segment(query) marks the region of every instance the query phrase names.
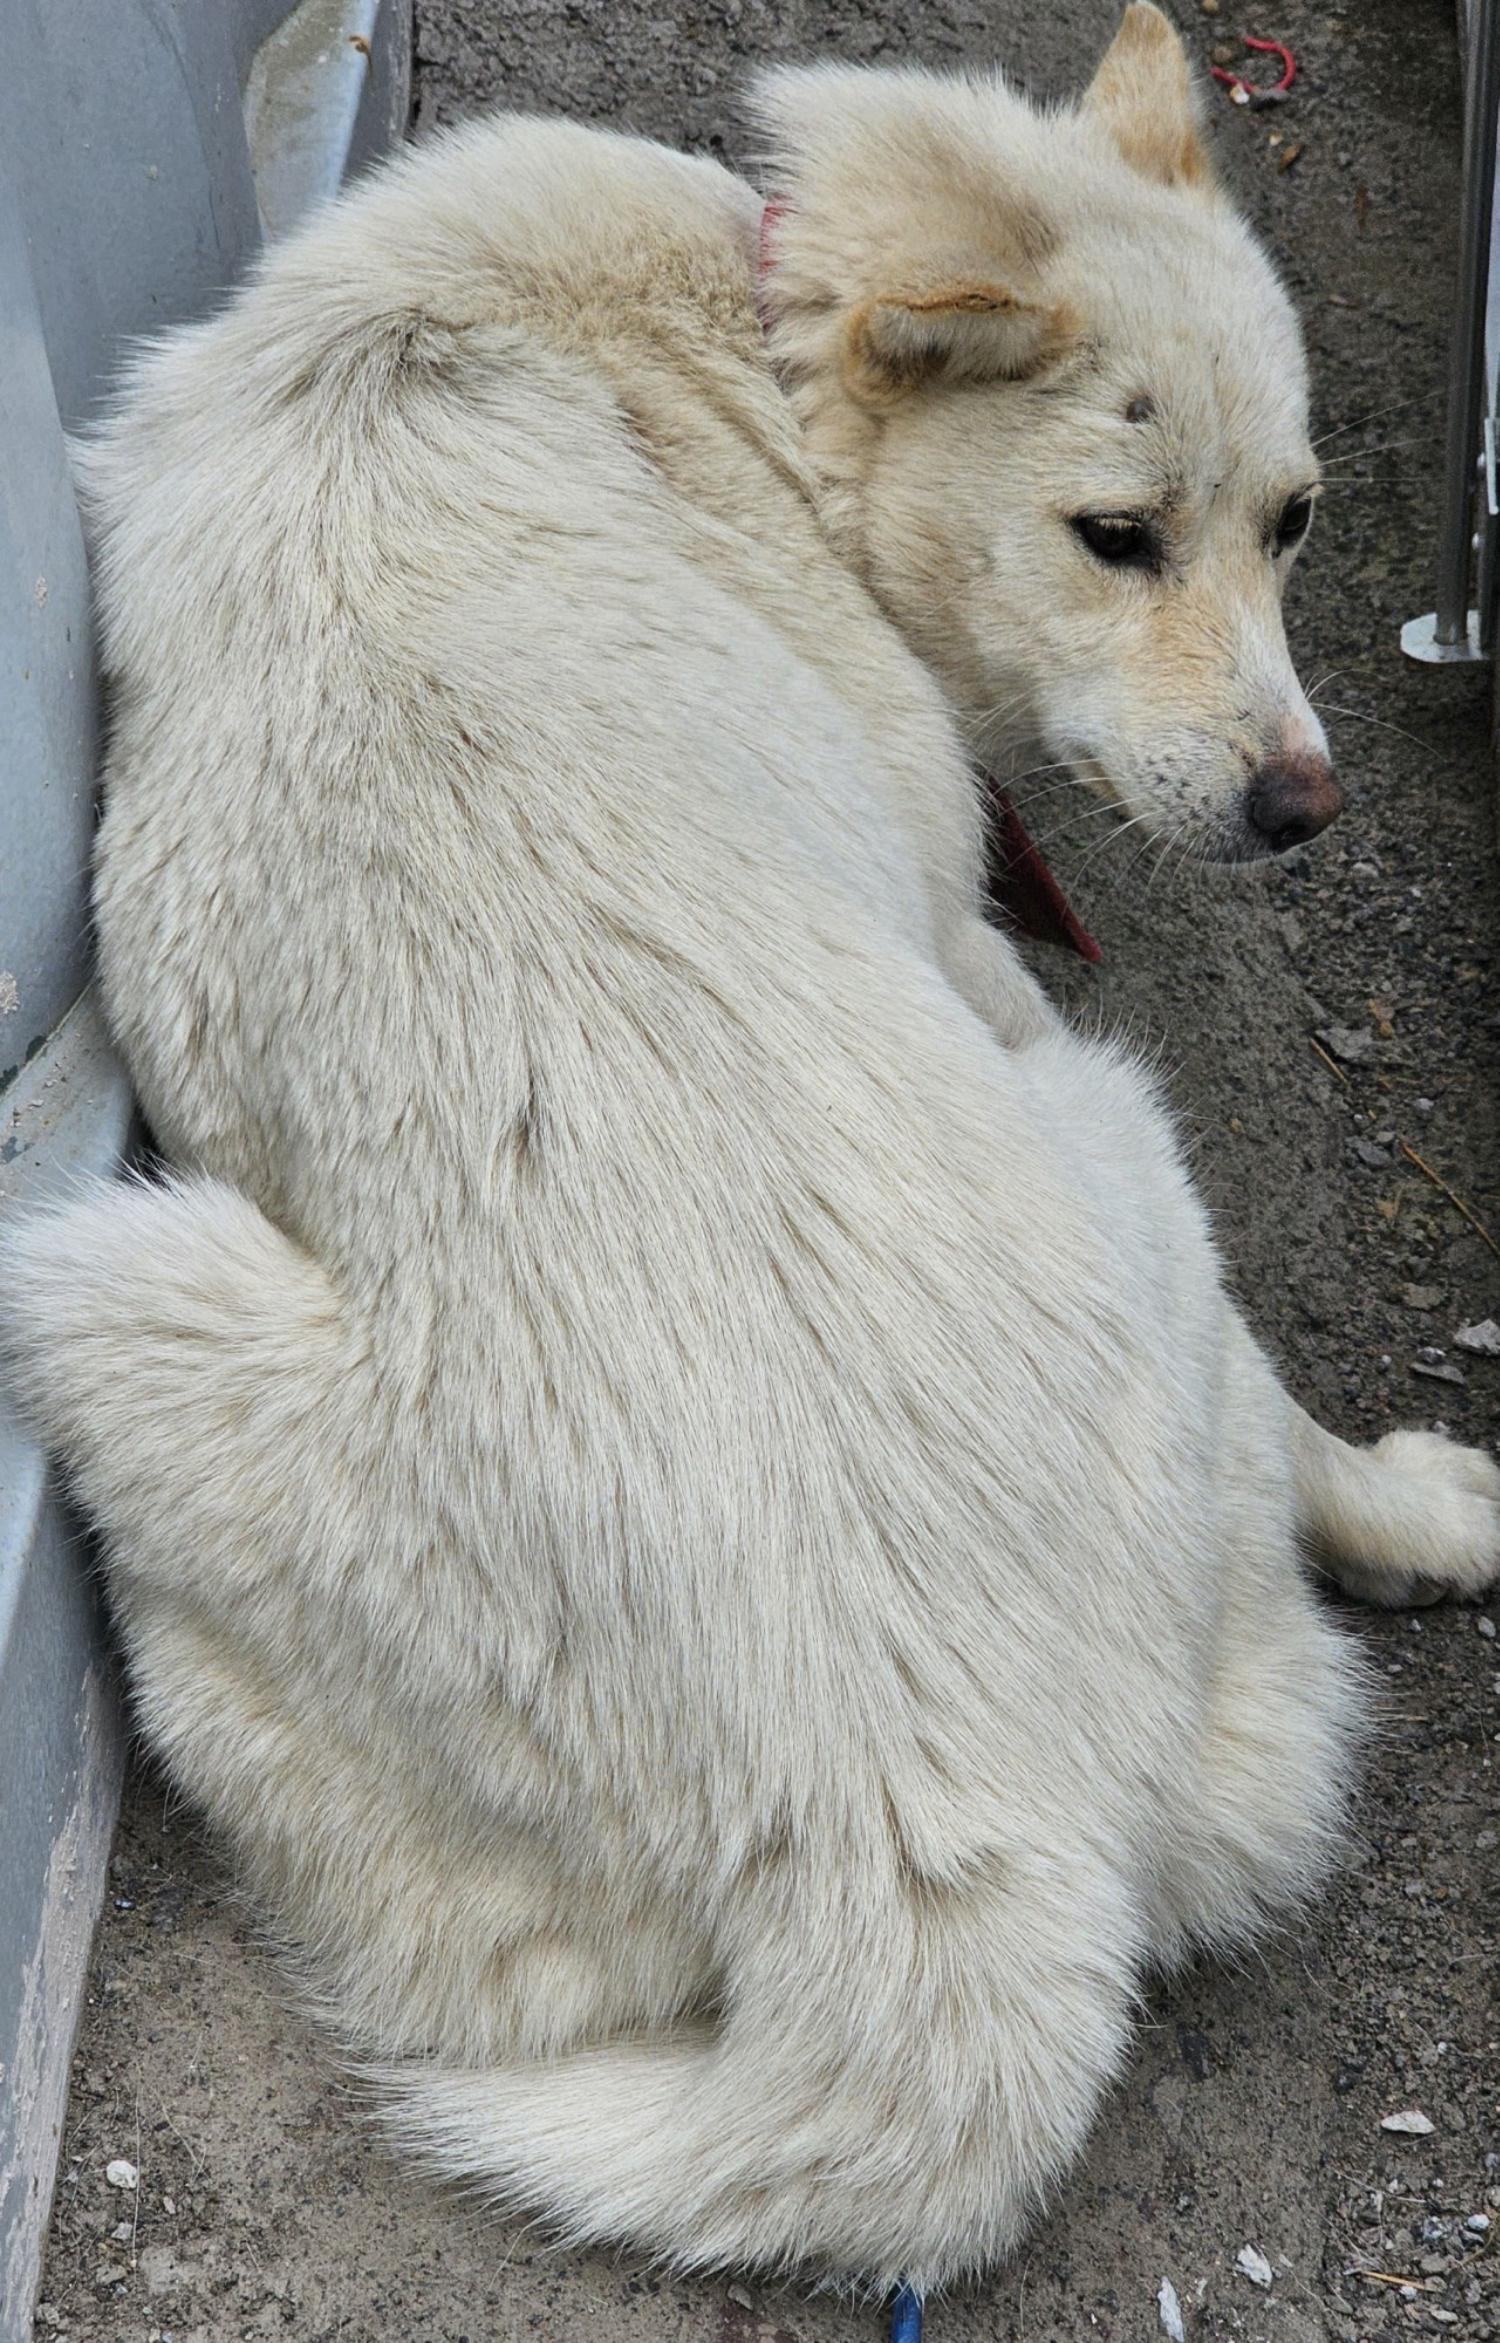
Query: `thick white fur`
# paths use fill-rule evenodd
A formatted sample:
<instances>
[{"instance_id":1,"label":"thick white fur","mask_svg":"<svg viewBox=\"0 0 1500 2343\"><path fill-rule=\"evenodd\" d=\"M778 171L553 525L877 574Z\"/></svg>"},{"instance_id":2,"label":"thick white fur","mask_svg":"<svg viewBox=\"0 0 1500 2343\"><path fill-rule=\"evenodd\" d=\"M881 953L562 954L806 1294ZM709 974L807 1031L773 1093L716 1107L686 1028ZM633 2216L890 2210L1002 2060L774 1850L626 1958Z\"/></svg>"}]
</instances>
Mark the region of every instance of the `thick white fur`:
<instances>
[{"instance_id":1,"label":"thick white fur","mask_svg":"<svg viewBox=\"0 0 1500 2343\"><path fill-rule=\"evenodd\" d=\"M99 1190L13 1233L3 1271L20 1384L100 1527L142 1717L176 1776L222 1827L346 2040L391 2069L405 2136L428 2158L583 2235L612 2235L680 2261L800 2262L852 2279L938 2281L1005 2251L1079 2143L1118 2060L1145 1965L1241 1938L1314 1881L1330 1855L1358 1705L1353 1665L1298 1567L1298 1530L1366 1566L1376 1595L1494 1575L1496 1470L1434 1441L1359 1459L1298 1418L1235 1318L1166 1114L1138 1066L1064 1027L979 908L979 821L954 716L868 590L798 419L767 360L752 298L758 201L718 168L580 129L510 119L476 127L384 173L274 256L225 316L156 350L89 461L114 712L96 897L106 1002L174 1177ZM1093 130L905 75L864 85L942 147L958 109L989 108L995 137L1082 142L1127 209L1131 173ZM776 87L787 125L857 92L815 76Z\"/></svg>"}]
</instances>

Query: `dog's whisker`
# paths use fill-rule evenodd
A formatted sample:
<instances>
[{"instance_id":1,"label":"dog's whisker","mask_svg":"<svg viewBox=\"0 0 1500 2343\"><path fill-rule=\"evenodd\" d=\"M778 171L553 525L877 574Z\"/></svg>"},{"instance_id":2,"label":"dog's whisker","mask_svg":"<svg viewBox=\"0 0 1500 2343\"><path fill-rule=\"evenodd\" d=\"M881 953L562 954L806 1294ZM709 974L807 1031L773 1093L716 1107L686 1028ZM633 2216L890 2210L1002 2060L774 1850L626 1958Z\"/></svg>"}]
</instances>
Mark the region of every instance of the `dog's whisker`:
<instances>
[{"instance_id":1,"label":"dog's whisker","mask_svg":"<svg viewBox=\"0 0 1500 2343\"><path fill-rule=\"evenodd\" d=\"M1138 825L1154 820L1154 813L1144 811L1127 819L1092 848L1072 874L1072 884L1076 885L1086 871L1110 845L1117 842ZM1112 808L1101 808L1101 810L1115 810Z\"/></svg>"},{"instance_id":2,"label":"dog's whisker","mask_svg":"<svg viewBox=\"0 0 1500 2343\"><path fill-rule=\"evenodd\" d=\"M1363 448L1345 453L1332 459L1330 465L1323 466L1325 477L1330 469L1355 464L1401 448L1430 444L1425 435L1415 435L1383 443L1373 448Z\"/></svg>"},{"instance_id":3,"label":"dog's whisker","mask_svg":"<svg viewBox=\"0 0 1500 2343\"><path fill-rule=\"evenodd\" d=\"M1386 416L1424 404L1431 405L1444 395L1441 391L1432 391L1410 397L1373 410L1361 417L1326 432L1311 442L1314 449L1320 448L1332 440L1361 429Z\"/></svg>"},{"instance_id":4,"label":"dog's whisker","mask_svg":"<svg viewBox=\"0 0 1500 2343\"><path fill-rule=\"evenodd\" d=\"M996 776L1007 789L1024 788L1031 781L1052 774L1063 773L1073 778L1070 760L1059 760L1053 763L1036 766L1014 773L1007 773Z\"/></svg>"},{"instance_id":5,"label":"dog's whisker","mask_svg":"<svg viewBox=\"0 0 1500 2343\"><path fill-rule=\"evenodd\" d=\"M1080 809L1066 820L1057 823L1046 832L1032 839L1032 846L1040 853L1056 842L1069 836L1075 823L1088 820L1104 814L1118 815L1119 810L1112 802L1099 801Z\"/></svg>"},{"instance_id":6,"label":"dog's whisker","mask_svg":"<svg viewBox=\"0 0 1500 2343\"><path fill-rule=\"evenodd\" d=\"M1029 703L1032 695L1027 687L1020 688L992 704L988 709L975 714L967 719L970 729L978 730L1016 712Z\"/></svg>"},{"instance_id":7,"label":"dog's whisker","mask_svg":"<svg viewBox=\"0 0 1500 2343\"><path fill-rule=\"evenodd\" d=\"M1307 688L1306 696L1310 705L1315 705L1318 694L1330 685L1345 676L1357 673L1370 666L1371 662L1366 659L1338 669L1328 671L1321 675L1315 684Z\"/></svg>"},{"instance_id":8,"label":"dog's whisker","mask_svg":"<svg viewBox=\"0 0 1500 2343\"><path fill-rule=\"evenodd\" d=\"M1170 831L1164 836L1146 879L1144 894L1149 895L1165 867L1173 848L1181 838L1186 825L1180 825L1176 831Z\"/></svg>"},{"instance_id":9,"label":"dog's whisker","mask_svg":"<svg viewBox=\"0 0 1500 2343\"><path fill-rule=\"evenodd\" d=\"M1065 781L1055 782L1047 788L1026 792L1024 799L1025 810L1029 816L1037 806L1044 804L1078 785L1072 777ZM1089 797L1085 801L1084 811L1089 804L1101 804L1112 805L1113 801L1100 800Z\"/></svg>"},{"instance_id":10,"label":"dog's whisker","mask_svg":"<svg viewBox=\"0 0 1500 2343\"><path fill-rule=\"evenodd\" d=\"M1320 706L1319 713L1353 718L1392 733L1410 742L1440 765L1450 765L1452 760L1420 737L1401 726L1359 710L1324 702Z\"/></svg>"},{"instance_id":11,"label":"dog's whisker","mask_svg":"<svg viewBox=\"0 0 1500 2343\"><path fill-rule=\"evenodd\" d=\"M1026 800L1025 815L1028 824L1035 818L1037 807L1046 805L1064 792L1065 784L1052 789L1042 790ZM1068 820L1074 818L1069 815L1047 835L1056 837L1065 834ZM1082 819L1094 810L1094 805L1087 804L1078 808L1077 818ZM1045 841L1040 837L1035 837L1032 842L1040 847ZM1095 801L1097 805L1105 801ZM1108 810L1117 810L1109 806Z\"/></svg>"}]
</instances>

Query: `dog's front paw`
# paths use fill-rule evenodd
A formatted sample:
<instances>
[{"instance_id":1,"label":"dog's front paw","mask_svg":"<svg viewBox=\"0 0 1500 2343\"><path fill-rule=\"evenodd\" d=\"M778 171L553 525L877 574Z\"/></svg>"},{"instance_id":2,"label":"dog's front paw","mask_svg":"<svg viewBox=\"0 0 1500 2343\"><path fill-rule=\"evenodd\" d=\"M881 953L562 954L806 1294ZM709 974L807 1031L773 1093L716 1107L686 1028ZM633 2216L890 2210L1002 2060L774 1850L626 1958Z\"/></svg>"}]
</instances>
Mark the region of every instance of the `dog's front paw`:
<instances>
[{"instance_id":1,"label":"dog's front paw","mask_svg":"<svg viewBox=\"0 0 1500 2343\"><path fill-rule=\"evenodd\" d=\"M1484 1450L1465 1447L1431 1431L1397 1430L1363 1454L1368 1474L1357 1507L1327 1564L1341 1585L1358 1598L1394 1608L1430 1604L1450 1596L1474 1598L1500 1581L1500 1464Z\"/></svg>"}]
</instances>

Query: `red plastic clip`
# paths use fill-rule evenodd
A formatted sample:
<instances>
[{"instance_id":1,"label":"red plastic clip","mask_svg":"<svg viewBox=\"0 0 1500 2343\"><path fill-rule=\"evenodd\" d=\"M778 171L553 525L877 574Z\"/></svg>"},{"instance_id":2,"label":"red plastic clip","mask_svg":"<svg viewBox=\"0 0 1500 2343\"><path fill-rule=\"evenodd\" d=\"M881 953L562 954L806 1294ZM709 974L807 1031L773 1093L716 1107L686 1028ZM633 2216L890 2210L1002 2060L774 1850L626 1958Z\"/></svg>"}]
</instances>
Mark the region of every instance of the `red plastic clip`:
<instances>
[{"instance_id":1,"label":"red plastic clip","mask_svg":"<svg viewBox=\"0 0 1500 2343\"><path fill-rule=\"evenodd\" d=\"M1243 76L1218 66L1211 67L1212 77L1228 88L1235 103L1256 106L1278 102L1287 95L1296 77L1296 61L1291 49L1282 43L1245 36L1244 46L1247 50L1276 56L1281 60L1281 78L1274 85L1264 86L1251 83Z\"/></svg>"}]
</instances>

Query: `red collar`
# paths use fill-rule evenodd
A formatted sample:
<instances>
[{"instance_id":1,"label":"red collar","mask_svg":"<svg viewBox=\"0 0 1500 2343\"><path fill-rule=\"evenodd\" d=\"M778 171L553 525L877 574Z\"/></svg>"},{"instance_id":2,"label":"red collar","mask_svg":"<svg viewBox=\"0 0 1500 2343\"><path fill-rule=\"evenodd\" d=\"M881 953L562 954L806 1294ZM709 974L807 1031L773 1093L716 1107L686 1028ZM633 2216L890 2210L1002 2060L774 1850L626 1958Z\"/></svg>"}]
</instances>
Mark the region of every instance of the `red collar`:
<instances>
[{"instance_id":1,"label":"red collar","mask_svg":"<svg viewBox=\"0 0 1500 2343\"><path fill-rule=\"evenodd\" d=\"M775 230L789 208L787 198L773 197L765 203L760 220L757 251L756 302L762 328L767 329L771 323L768 305L768 283L774 259Z\"/></svg>"},{"instance_id":2,"label":"red collar","mask_svg":"<svg viewBox=\"0 0 1500 2343\"><path fill-rule=\"evenodd\" d=\"M987 885L990 902L1030 936L1071 949L1090 964L1102 961L1102 948L1081 922L1061 886L1027 832L1009 792L991 775L984 775L989 817L987 839Z\"/></svg>"}]
</instances>

